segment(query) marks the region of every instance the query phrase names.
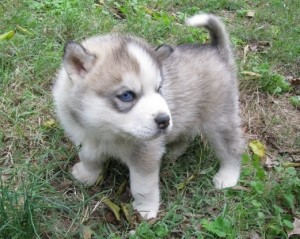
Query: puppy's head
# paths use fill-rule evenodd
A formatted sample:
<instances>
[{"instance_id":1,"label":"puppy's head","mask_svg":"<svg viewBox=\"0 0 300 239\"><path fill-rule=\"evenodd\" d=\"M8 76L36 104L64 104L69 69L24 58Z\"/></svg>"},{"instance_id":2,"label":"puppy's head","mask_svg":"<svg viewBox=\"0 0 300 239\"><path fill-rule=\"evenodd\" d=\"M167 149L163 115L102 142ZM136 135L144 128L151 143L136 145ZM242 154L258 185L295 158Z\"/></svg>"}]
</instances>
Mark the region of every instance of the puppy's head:
<instances>
[{"instance_id":1,"label":"puppy's head","mask_svg":"<svg viewBox=\"0 0 300 239\"><path fill-rule=\"evenodd\" d=\"M80 44L73 42L68 43L65 47L63 63L63 67L70 82L68 92L68 101L72 117L82 126L92 134L116 136L115 135L127 137L131 136L138 139L152 139L170 131L172 127L172 121L169 109L160 92L162 81L160 65L161 56L155 56L156 52L144 42L139 39L126 36L110 35L108 36L91 38Z\"/></svg>"}]
</instances>

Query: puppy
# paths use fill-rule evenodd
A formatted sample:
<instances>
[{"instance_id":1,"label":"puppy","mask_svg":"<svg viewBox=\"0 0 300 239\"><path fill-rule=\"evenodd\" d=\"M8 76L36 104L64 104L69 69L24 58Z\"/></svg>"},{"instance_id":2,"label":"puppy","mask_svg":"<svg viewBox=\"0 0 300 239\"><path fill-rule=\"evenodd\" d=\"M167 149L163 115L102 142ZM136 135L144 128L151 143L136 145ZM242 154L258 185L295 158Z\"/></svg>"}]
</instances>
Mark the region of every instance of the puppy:
<instances>
[{"instance_id":1,"label":"puppy","mask_svg":"<svg viewBox=\"0 0 300 239\"><path fill-rule=\"evenodd\" d=\"M210 32L212 43L205 45L160 46L156 49L141 39L131 36L113 34L89 38L81 43L70 42L65 46L62 66L56 77L53 94L57 115L64 129L74 144L81 147L79 154L80 161L73 166L72 173L76 179L88 185L94 184L100 175L105 160L111 157L118 158L129 167L131 191L134 199L133 207L146 219L156 217L159 207L159 179L160 161L166 151L166 145L170 146L170 154L177 158L183 153L189 140L199 133L205 134L212 145L221 161L220 168L214 179L215 187L220 188L233 186L237 183L240 172L240 161L243 145L238 106L238 90L234 62L230 48L228 36L222 23L213 15L204 14L194 16L187 21L189 25L206 27Z\"/></svg>"}]
</instances>

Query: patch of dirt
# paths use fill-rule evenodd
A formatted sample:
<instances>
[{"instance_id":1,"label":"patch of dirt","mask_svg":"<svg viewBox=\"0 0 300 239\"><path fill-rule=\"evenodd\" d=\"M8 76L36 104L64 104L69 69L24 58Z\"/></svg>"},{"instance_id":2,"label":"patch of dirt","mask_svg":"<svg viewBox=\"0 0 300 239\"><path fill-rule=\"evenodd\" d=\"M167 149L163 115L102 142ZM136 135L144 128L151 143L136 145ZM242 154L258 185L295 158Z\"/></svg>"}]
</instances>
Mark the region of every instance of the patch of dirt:
<instances>
[{"instance_id":1,"label":"patch of dirt","mask_svg":"<svg viewBox=\"0 0 300 239\"><path fill-rule=\"evenodd\" d=\"M249 140L254 139L259 139L265 143L269 152L280 152L284 151L289 152L297 152L300 146L300 112L289 103L289 95L277 97L257 92L252 93L244 91L242 91L240 97L241 113L243 121L243 126L246 132L246 135Z\"/></svg>"}]
</instances>

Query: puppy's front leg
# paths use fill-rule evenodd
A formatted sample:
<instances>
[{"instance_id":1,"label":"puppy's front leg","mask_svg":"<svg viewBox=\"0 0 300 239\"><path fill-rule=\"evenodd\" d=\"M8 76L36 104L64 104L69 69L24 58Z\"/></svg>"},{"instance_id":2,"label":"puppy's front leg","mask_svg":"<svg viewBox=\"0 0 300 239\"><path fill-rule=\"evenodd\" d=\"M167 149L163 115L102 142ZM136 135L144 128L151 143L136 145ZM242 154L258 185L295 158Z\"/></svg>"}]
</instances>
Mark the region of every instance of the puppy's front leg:
<instances>
[{"instance_id":1,"label":"puppy's front leg","mask_svg":"<svg viewBox=\"0 0 300 239\"><path fill-rule=\"evenodd\" d=\"M162 137L152 141L147 142L147 144L141 143L135 147L133 152L126 162L129 168L130 173L130 177L131 191L134 198L133 206L145 219L154 218L156 217L159 209L160 194L159 191L159 180L160 162L163 155L165 151L164 143Z\"/></svg>"},{"instance_id":2,"label":"puppy's front leg","mask_svg":"<svg viewBox=\"0 0 300 239\"><path fill-rule=\"evenodd\" d=\"M100 174L102 170L103 163L104 161L103 156L99 150L95 147L93 147L90 145L84 145L79 153L80 162L77 163L73 166L72 171L72 175L79 181L87 185L91 185L95 183L99 177Z\"/></svg>"},{"instance_id":3,"label":"puppy's front leg","mask_svg":"<svg viewBox=\"0 0 300 239\"><path fill-rule=\"evenodd\" d=\"M158 212L159 206L160 195L159 190L159 169L160 165L159 160L155 162L151 162L151 165L141 165L140 163L134 164L129 165L131 190L132 194L134 198L133 206L145 219L154 218L156 217ZM148 166L150 168L144 168Z\"/></svg>"}]
</instances>

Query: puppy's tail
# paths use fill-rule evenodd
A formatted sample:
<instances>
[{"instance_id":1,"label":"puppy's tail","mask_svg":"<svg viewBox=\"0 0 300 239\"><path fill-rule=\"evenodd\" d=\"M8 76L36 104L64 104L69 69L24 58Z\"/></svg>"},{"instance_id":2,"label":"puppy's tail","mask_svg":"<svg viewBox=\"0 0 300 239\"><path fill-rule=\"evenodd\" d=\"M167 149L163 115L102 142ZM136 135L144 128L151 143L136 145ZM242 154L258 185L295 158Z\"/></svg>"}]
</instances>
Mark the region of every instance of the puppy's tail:
<instances>
[{"instance_id":1,"label":"puppy's tail","mask_svg":"<svg viewBox=\"0 0 300 239\"><path fill-rule=\"evenodd\" d=\"M235 66L234 59L228 34L224 24L223 23L217 16L210 14L200 13L202 14L195 15L191 17L186 20L186 24L192 26L201 27L205 27L209 32L212 46L217 48L221 56L224 60L226 62L227 62L232 69L235 69Z\"/></svg>"}]
</instances>

